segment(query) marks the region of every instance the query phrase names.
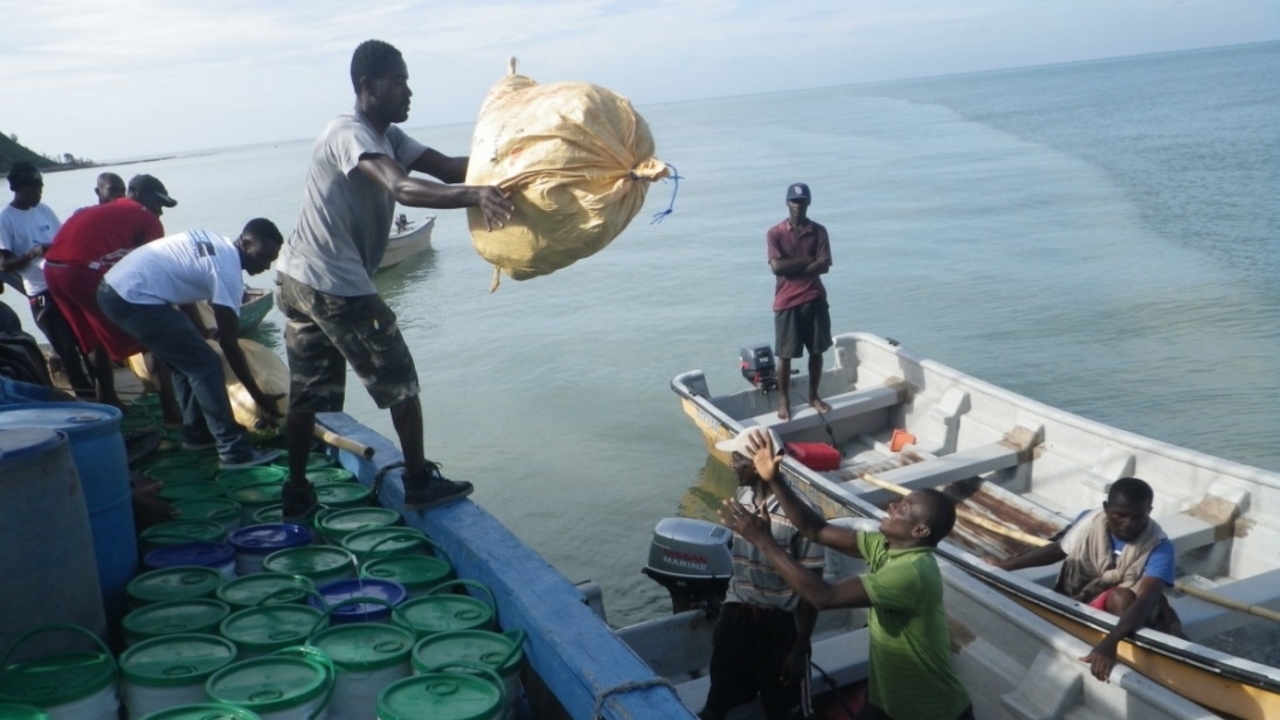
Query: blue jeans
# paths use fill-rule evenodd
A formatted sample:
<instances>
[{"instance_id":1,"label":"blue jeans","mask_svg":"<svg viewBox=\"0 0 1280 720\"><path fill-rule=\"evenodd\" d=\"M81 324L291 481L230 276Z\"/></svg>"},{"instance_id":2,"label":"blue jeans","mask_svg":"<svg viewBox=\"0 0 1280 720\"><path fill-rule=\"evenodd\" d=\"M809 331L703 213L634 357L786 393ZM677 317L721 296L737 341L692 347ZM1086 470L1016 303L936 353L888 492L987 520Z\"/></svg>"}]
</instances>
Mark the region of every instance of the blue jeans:
<instances>
[{"instance_id":1,"label":"blue jeans","mask_svg":"<svg viewBox=\"0 0 1280 720\"><path fill-rule=\"evenodd\" d=\"M104 281L98 286L97 299L103 313L171 368L177 398L183 414L183 440L195 444L203 444L213 437L221 459L228 462L243 462L254 454L245 432L235 421L226 390L226 381L221 359L208 345L187 316L175 307L166 304L152 305L129 303Z\"/></svg>"}]
</instances>

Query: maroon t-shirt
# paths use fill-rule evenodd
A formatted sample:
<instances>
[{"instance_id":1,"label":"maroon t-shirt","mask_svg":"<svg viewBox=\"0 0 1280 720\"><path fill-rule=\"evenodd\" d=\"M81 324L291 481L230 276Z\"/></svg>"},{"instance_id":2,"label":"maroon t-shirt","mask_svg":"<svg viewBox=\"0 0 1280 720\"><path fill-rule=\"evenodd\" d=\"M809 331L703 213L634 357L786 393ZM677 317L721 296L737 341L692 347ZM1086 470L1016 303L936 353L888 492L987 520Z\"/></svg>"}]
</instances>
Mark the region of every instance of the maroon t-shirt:
<instances>
[{"instance_id":1,"label":"maroon t-shirt","mask_svg":"<svg viewBox=\"0 0 1280 720\"><path fill-rule=\"evenodd\" d=\"M62 225L45 256L46 260L64 264L85 267L98 262L100 272L104 272L137 246L165 236L161 220L136 201L127 197L118 199L106 204L86 207L72 214Z\"/></svg>"},{"instance_id":2,"label":"maroon t-shirt","mask_svg":"<svg viewBox=\"0 0 1280 720\"><path fill-rule=\"evenodd\" d=\"M830 266L831 256L827 231L822 225L811 220L801 228L792 228L789 217L767 231L768 261L801 257L812 257ZM825 288L819 276L787 277L778 275L776 279L776 287L773 308L775 312L795 307L826 296Z\"/></svg>"}]
</instances>

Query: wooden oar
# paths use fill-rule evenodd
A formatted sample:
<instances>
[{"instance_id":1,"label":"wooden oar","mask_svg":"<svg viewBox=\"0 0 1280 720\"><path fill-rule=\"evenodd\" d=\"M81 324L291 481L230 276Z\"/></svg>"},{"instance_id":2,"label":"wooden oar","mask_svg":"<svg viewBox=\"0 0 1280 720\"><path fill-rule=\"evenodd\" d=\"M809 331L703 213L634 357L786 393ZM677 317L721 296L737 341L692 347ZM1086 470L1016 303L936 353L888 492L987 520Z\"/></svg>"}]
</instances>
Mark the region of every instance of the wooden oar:
<instances>
[{"instance_id":1,"label":"wooden oar","mask_svg":"<svg viewBox=\"0 0 1280 720\"><path fill-rule=\"evenodd\" d=\"M314 426L314 435L323 442L337 448L349 451L366 459L371 459L374 455L374 448L347 437L338 434L318 422Z\"/></svg>"},{"instance_id":2,"label":"wooden oar","mask_svg":"<svg viewBox=\"0 0 1280 720\"><path fill-rule=\"evenodd\" d=\"M1173 586L1183 593L1222 607L1253 615L1273 621L1280 622L1280 613L1255 605L1247 604L1218 595L1178 580ZM957 506L957 517L997 533L1036 547L1046 546L1052 542L999 524L986 518L975 515ZM877 477L870 473L864 473L859 476L869 483L905 496L910 493L908 489Z\"/></svg>"}]
</instances>

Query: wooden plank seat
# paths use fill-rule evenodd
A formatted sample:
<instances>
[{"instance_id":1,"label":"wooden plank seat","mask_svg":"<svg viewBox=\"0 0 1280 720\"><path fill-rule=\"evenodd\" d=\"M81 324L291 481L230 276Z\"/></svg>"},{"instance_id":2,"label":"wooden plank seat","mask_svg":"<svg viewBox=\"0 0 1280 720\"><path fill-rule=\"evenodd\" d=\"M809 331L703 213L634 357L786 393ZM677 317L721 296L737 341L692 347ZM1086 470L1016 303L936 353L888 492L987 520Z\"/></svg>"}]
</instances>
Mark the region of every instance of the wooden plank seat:
<instances>
[{"instance_id":1,"label":"wooden plank seat","mask_svg":"<svg viewBox=\"0 0 1280 720\"><path fill-rule=\"evenodd\" d=\"M743 428L766 427L772 428L785 438L789 434L811 428L820 427L823 423L823 417L828 424L899 404L905 399L906 389L898 385L881 385L825 398L832 409L821 416L809 405L795 406L790 419L783 421L777 417L776 410L741 420Z\"/></svg>"},{"instance_id":2,"label":"wooden plank seat","mask_svg":"<svg viewBox=\"0 0 1280 720\"><path fill-rule=\"evenodd\" d=\"M1182 623L1184 632L1193 641L1228 631L1259 619L1251 615L1188 595L1170 600ZM1200 588L1217 595L1247 605L1255 605L1274 611L1280 611L1280 567L1254 576L1228 582L1216 586Z\"/></svg>"},{"instance_id":3,"label":"wooden plank seat","mask_svg":"<svg viewBox=\"0 0 1280 720\"><path fill-rule=\"evenodd\" d=\"M1013 467L1024 461L1029 455L1029 448L1017 444L1006 439L1000 441L898 467L874 474L881 480L912 490L939 486L958 481Z\"/></svg>"}]
</instances>

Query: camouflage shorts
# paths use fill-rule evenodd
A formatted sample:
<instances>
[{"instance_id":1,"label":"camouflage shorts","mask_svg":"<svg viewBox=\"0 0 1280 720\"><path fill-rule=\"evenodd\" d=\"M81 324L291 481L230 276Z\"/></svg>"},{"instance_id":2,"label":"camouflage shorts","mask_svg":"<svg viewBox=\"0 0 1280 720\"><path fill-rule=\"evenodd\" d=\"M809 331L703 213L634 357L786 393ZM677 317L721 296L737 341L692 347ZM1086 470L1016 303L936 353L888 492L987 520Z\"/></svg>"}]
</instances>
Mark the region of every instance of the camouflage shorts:
<instances>
[{"instance_id":1,"label":"camouflage shorts","mask_svg":"<svg viewBox=\"0 0 1280 720\"><path fill-rule=\"evenodd\" d=\"M379 408L387 408L419 394L419 383L415 365L393 312L377 294L346 297L320 292L284 274L279 274L278 307L286 318L285 342L290 373L290 410L306 412L341 411L345 397L346 365L350 365Z\"/></svg>"}]
</instances>

